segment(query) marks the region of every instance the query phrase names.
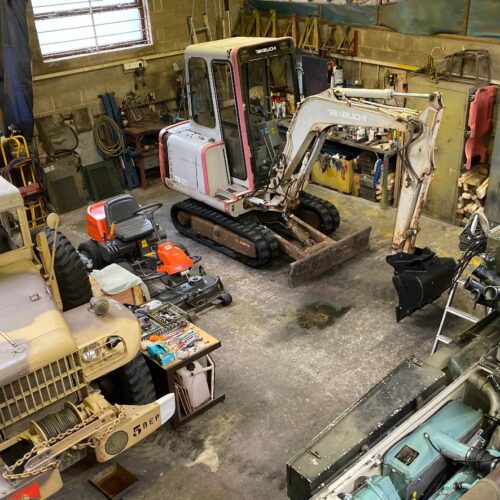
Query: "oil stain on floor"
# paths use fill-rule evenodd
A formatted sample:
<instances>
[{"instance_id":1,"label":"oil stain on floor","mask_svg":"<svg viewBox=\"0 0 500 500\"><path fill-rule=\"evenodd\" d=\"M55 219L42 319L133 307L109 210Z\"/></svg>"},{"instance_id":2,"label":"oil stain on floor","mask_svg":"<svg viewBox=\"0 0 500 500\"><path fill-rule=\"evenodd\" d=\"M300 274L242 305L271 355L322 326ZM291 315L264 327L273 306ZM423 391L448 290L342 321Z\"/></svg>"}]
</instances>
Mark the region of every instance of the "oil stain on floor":
<instances>
[{"instance_id":1,"label":"oil stain on floor","mask_svg":"<svg viewBox=\"0 0 500 500\"><path fill-rule=\"evenodd\" d=\"M345 315L350 310L351 306L341 307L336 307L330 304L324 303L318 301L306 305L296 310L296 321L300 327L307 330L314 329L322 329L333 324L338 319Z\"/></svg>"}]
</instances>

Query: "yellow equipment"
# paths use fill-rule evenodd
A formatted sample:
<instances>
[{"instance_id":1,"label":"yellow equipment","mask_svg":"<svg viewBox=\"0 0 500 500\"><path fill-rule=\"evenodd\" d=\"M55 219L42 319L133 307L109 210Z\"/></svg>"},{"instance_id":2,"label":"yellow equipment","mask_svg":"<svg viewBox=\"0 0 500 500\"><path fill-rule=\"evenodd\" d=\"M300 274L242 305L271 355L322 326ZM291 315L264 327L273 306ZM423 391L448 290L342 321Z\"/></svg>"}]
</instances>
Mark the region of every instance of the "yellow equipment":
<instances>
[{"instance_id":1,"label":"yellow equipment","mask_svg":"<svg viewBox=\"0 0 500 500\"><path fill-rule=\"evenodd\" d=\"M43 190L41 185L35 174L33 160L30 156L29 148L25 137L21 135L17 135L6 138L4 137L0 139L0 148L4 167L1 171L1 175L18 188L23 198L28 217L29 224L32 229L45 225L46 219L46 212L43 199Z\"/></svg>"}]
</instances>

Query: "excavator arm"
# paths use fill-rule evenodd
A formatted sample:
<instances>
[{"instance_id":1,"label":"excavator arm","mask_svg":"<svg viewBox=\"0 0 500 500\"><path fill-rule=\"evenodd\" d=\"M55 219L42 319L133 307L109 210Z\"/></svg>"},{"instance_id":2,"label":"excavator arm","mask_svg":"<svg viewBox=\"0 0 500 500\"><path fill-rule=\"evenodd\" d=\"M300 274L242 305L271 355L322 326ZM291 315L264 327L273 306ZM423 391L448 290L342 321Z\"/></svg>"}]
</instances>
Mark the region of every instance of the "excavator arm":
<instances>
[{"instance_id":1,"label":"excavator arm","mask_svg":"<svg viewBox=\"0 0 500 500\"><path fill-rule=\"evenodd\" d=\"M396 308L396 317L398 321L436 299L450 286L456 264L452 258L440 258L429 248L416 248L415 243L419 230L420 219L434 171L433 153L443 111L443 104L439 93L427 94L399 94L391 90L355 89L335 88L307 98L302 102L289 127L285 146L273 170L267 194L267 204L286 213L295 209L299 203L300 192L306 188L312 167L323 145L328 127L337 124L366 127L393 129L404 133L405 141L399 148L403 174L399 203L391 246L392 254L385 259L394 269L393 282L399 298L399 304ZM365 99L389 99L398 96L427 98L427 104L421 112L372 102Z\"/></svg>"},{"instance_id":2,"label":"excavator arm","mask_svg":"<svg viewBox=\"0 0 500 500\"><path fill-rule=\"evenodd\" d=\"M383 99L387 100L399 95L408 96L409 94L398 94L391 90L335 88L327 90L319 94L306 98L301 104L288 129L286 143L271 178L269 203L275 207L280 206L293 208L297 205L299 194L307 185L311 170L324 142L327 129L334 125L342 125L392 129L406 133L407 139L400 151L404 173L404 177L392 244L392 250L412 253L419 228L419 220L426 197L434 168L433 159L433 150L443 110L443 105L439 94L411 94L411 96L425 98L428 102L423 112L371 102L364 99Z\"/></svg>"}]
</instances>

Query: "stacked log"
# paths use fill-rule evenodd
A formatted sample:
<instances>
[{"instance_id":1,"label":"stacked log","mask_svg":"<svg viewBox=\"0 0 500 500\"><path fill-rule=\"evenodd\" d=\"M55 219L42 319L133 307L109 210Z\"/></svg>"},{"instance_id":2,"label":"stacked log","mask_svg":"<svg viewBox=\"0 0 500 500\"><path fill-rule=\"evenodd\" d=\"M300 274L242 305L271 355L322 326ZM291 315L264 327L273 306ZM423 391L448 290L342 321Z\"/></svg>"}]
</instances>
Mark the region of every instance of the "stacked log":
<instances>
[{"instance_id":1,"label":"stacked log","mask_svg":"<svg viewBox=\"0 0 500 500\"><path fill-rule=\"evenodd\" d=\"M388 199L392 199L392 193L394 189L395 178L395 174L394 172L390 172L387 177L387 187ZM382 183L380 182L376 187L376 201L380 201L382 197Z\"/></svg>"},{"instance_id":2,"label":"stacked log","mask_svg":"<svg viewBox=\"0 0 500 500\"><path fill-rule=\"evenodd\" d=\"M489 179L487 173L483 173L479 170L475 171L469 171L461 175L458 180L459 193L456 210L457 220L461 226L465 226L469 220L470 216L476 212L483 209L487 191Z\"/></svg>"}]
</instances>

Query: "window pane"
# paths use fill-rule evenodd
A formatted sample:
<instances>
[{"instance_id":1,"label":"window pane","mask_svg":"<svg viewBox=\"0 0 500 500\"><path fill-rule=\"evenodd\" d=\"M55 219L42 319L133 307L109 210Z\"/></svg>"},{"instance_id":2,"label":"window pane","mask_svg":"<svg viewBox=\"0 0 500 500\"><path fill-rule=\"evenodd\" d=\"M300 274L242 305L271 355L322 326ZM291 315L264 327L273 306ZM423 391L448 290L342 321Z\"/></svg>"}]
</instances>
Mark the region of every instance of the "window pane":
<instances>
[{"instance_id":1,"label":"window pane","mask_svg":"<svg viewBox=\"0 0 500 500\"><path fill-rule=\"evenodd\" d=\"M79 52L97 52L102 47L106 49L150 42L149 27L143 0L32 0L35 17L35 23L38 34L42 56L69 55Z\"/></svg>"},{"instance_id":2,"label":"window pane","mask_svg":"<svg viewBox=\"0 0 500 500\"><path fill-rule=\"evenodd\" d=\"M113 35L131 32L138 32L142 31L142 26L140 14L138 9L129 9L111 12L105 12L94 14L94 20L97 36Z\"/></svg>"},{"instance_id":3,"label":"window pane","mask_svg":"<svg viewBox=\"0 0 500 500\"><path fill-rule=\"evenodd\" d=\"M41 51L43 55L53 54L61 52L71 52L95 47L95 39L92 24L92 19L90 15L83 15L81 16L73 16L65 18L56 18L39 20L35 22L38 34Z\"/></svg>"},{"instance_id":4,"label":"window pane","mask_svg":"<svg viewBox=\"0 0 500 500\"><path fill-rule=\"evenodd\" d=\"M89 9L90 4L88 0L32 0L33 9L35 16L37 15L51 13L61 13L84 9Z\"/></svg>"},{"instance_id":5,"label":"window pane","mask_svg":"<svg viewBox=\"0 0 500 500\"><path fill-rule=\"evenodd\" d=\"M190 58L188 63L189 75L189 85L192 117L194 121L200 125L211 128L215 128L215 120L208 76L207 67L205 60L198 57Z\"/></svg>"},{"instance_id":6,"label":"window pane","mask_svg":"<svg viewBox=\"0 0 500 500\"><path fill-rule=\"evenodd\" d=\"M17 209L10 209L5 211L0 212L0 254L25 246L19 223L19 215ZM22 208L18 210L23 210Z\"/></svg>"},{"instance_id":7,"label":"window pane","mask_svg":"<svg viewBox=\"0 0 500 500\"><path fill-rule=\"evenodd\" d=\"M212 66L218 105L220 122L231 176L244 180L247 176L243 158L242 149L235 102L233 90L233 84L230 64L225 62L221 63L215 62Z\"/></svg>"},{"instance_id":8,"label":"window pane","mask_svg":"<svg viewBox=\"0 0 500 500\"><path fill-rule=\"evenodd\" d=\"M138 4L137 0L32 0L32 4L35 16L36 15L51 13L62 13L85 9L85 10L106 8L113 7L118 7L137 6Z\"/></svg>"},{"instance_id":9,"label":"window pane","mask_svg":"<svg viewBox=\"0 0 500 500\"><path fill-rule=\"evenodd\" d=\"M90 2L93 8L98 8L114 6L125 7L128 5L132 6L136 6L138 1L132 0L91 0Z\"/></svg>"}]
</instances>

